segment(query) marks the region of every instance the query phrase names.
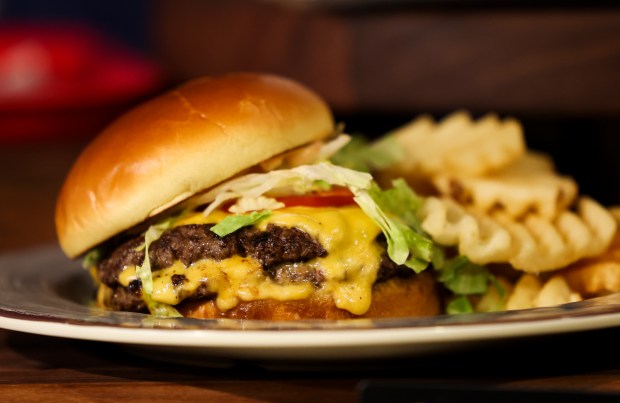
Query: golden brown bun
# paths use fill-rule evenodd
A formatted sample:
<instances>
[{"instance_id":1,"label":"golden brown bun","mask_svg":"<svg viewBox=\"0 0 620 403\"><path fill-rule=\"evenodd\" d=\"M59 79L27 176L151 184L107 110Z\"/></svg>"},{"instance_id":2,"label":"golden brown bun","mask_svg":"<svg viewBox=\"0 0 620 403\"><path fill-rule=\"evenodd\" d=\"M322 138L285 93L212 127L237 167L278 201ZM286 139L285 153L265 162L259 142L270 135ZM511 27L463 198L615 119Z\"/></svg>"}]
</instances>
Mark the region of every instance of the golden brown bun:
<instances>
[{"instance_id":1,"label":"golden brown bun","mask_svg":"<svg viewBox=\"0 0 620 403\"><path fill-rule=\"evenodd\" d=\"M69 257L75 257L118 233L130 228L163 210L250 167L283 152L330 135L335 130L331 112L321 98L300 84L284 78L268 75L246 73L194 80L141 105L122 116L103 131L82 153L68 175L59 195L56 208L56 229L61 247Z\"/></svg>"},{"instance_id":2,"label":"golden brown bun","mask_svg":"<svg viewBox=\"0 0 620 403\"><path fill-rule=\"evenodd\" d=\"M362 317L355 315L345 310L337 308L330 296L318 292L308 299L288 301L279 301L271 299L246 302L242 302L234 308L226 311L219 310L213 300L195 301L181 304L177 308L183 316L202 319L219 318L266 320L338 319L363 318L411 317L440 315L440 303L432 273L424 272L408 279L396 278L376 284L373 288L371 307Z\"/></svg>"}]
</instances>

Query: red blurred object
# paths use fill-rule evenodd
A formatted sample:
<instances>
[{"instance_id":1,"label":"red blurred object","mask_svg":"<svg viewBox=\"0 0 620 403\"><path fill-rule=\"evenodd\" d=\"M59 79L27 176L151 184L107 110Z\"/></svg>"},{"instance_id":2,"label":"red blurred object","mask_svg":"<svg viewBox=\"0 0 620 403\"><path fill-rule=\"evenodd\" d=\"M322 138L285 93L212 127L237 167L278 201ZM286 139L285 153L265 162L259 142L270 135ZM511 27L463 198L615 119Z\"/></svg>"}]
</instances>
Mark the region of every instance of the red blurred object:
<instances>
[{"instance_id":1,"label":"red blurred object","mask_svg":"<svg viewBox=\"0 0 620 403\"><path fill-rule=\"evenodd\" d=\"M99 130L111 118L134 101L155 91L162 83L161 71L156 64L95 31L80 25L55 24L41 25L5 25L0 28L0 140L18 140L87 135Z\"/></svg>"}]
</instances>

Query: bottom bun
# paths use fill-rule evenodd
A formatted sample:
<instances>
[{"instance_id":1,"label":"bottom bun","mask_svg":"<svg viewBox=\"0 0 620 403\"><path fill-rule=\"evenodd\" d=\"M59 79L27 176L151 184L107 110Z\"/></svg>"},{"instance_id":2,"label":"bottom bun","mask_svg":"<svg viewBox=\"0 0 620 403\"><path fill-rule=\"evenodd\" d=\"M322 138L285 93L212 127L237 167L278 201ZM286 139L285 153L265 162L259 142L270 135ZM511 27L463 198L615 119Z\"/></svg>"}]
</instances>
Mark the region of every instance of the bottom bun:
<instances>
[{"instance_id":1,"label":"bottom bun","mask_svg":"<svg viewBox=\"0 0 620 403\"><path fill-rule=\"evenodd\" d=\"M364 315L355 315L345 310L337 308L331 296L321 293L316 293L311 297L303 300L281 301L271 299L241 302L234 308L224 311L220 310L216 305L214 300L199 300L185 302L176 307L183 316L202 319L225 318L263 320L341 319L362 318L377 318L438 315L441 311L439 299L433 276L429 273L425 272L409 278L395 278L373 285L372 300L369 310Z\"/></svg>"}]
</instances>

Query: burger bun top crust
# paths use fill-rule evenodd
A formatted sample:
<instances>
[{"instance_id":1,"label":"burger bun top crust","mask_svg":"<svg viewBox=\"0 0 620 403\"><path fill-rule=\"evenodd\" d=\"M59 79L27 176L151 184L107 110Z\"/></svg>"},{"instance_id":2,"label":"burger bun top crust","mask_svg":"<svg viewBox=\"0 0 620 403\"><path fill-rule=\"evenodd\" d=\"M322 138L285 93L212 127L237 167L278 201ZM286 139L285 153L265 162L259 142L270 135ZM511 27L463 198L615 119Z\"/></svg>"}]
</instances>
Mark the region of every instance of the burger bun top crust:
<instances>
[{"instance_id":1,"label":"burger bun top crust","mask_svg":"<svg viewBox=\"0 0 620 403\"><path fill-rule=\"evenodd\" d=\"M240 73L194 80L136 107L109 125L83 151L70 171L61 189L56 206L56 229L61 248L72 259L117 234L143 222L155 214L276 155L311 142L325 138L334 132L334 122L329 108L319 96L299 83L277 76L253 73Z\"/></svg>"}]
</instances>

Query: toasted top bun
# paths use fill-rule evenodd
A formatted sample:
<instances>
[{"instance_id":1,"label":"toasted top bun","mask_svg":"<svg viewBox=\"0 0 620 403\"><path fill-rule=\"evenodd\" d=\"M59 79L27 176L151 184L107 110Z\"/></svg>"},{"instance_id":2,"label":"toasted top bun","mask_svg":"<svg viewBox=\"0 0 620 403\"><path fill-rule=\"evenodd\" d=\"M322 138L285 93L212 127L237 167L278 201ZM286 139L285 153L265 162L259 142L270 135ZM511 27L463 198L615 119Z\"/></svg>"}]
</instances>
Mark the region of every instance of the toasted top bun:
<instances>
[{"instance_id":1,"label":"toasted top bun","mask_svg":"<svg viewBox=\"0 0 620 403\"><path fill-rule=\"evenodd\" d=\"M280 153L328 136L334 132L333 118L327 105L318 95L296 82L271 75L244 73L197 79L138 106L112 123L83 151L70 171L60 192L56 207L56 225L59 242L65 253L73 258L102 242L193 195Z\"/></svg>"}]
</instances>

